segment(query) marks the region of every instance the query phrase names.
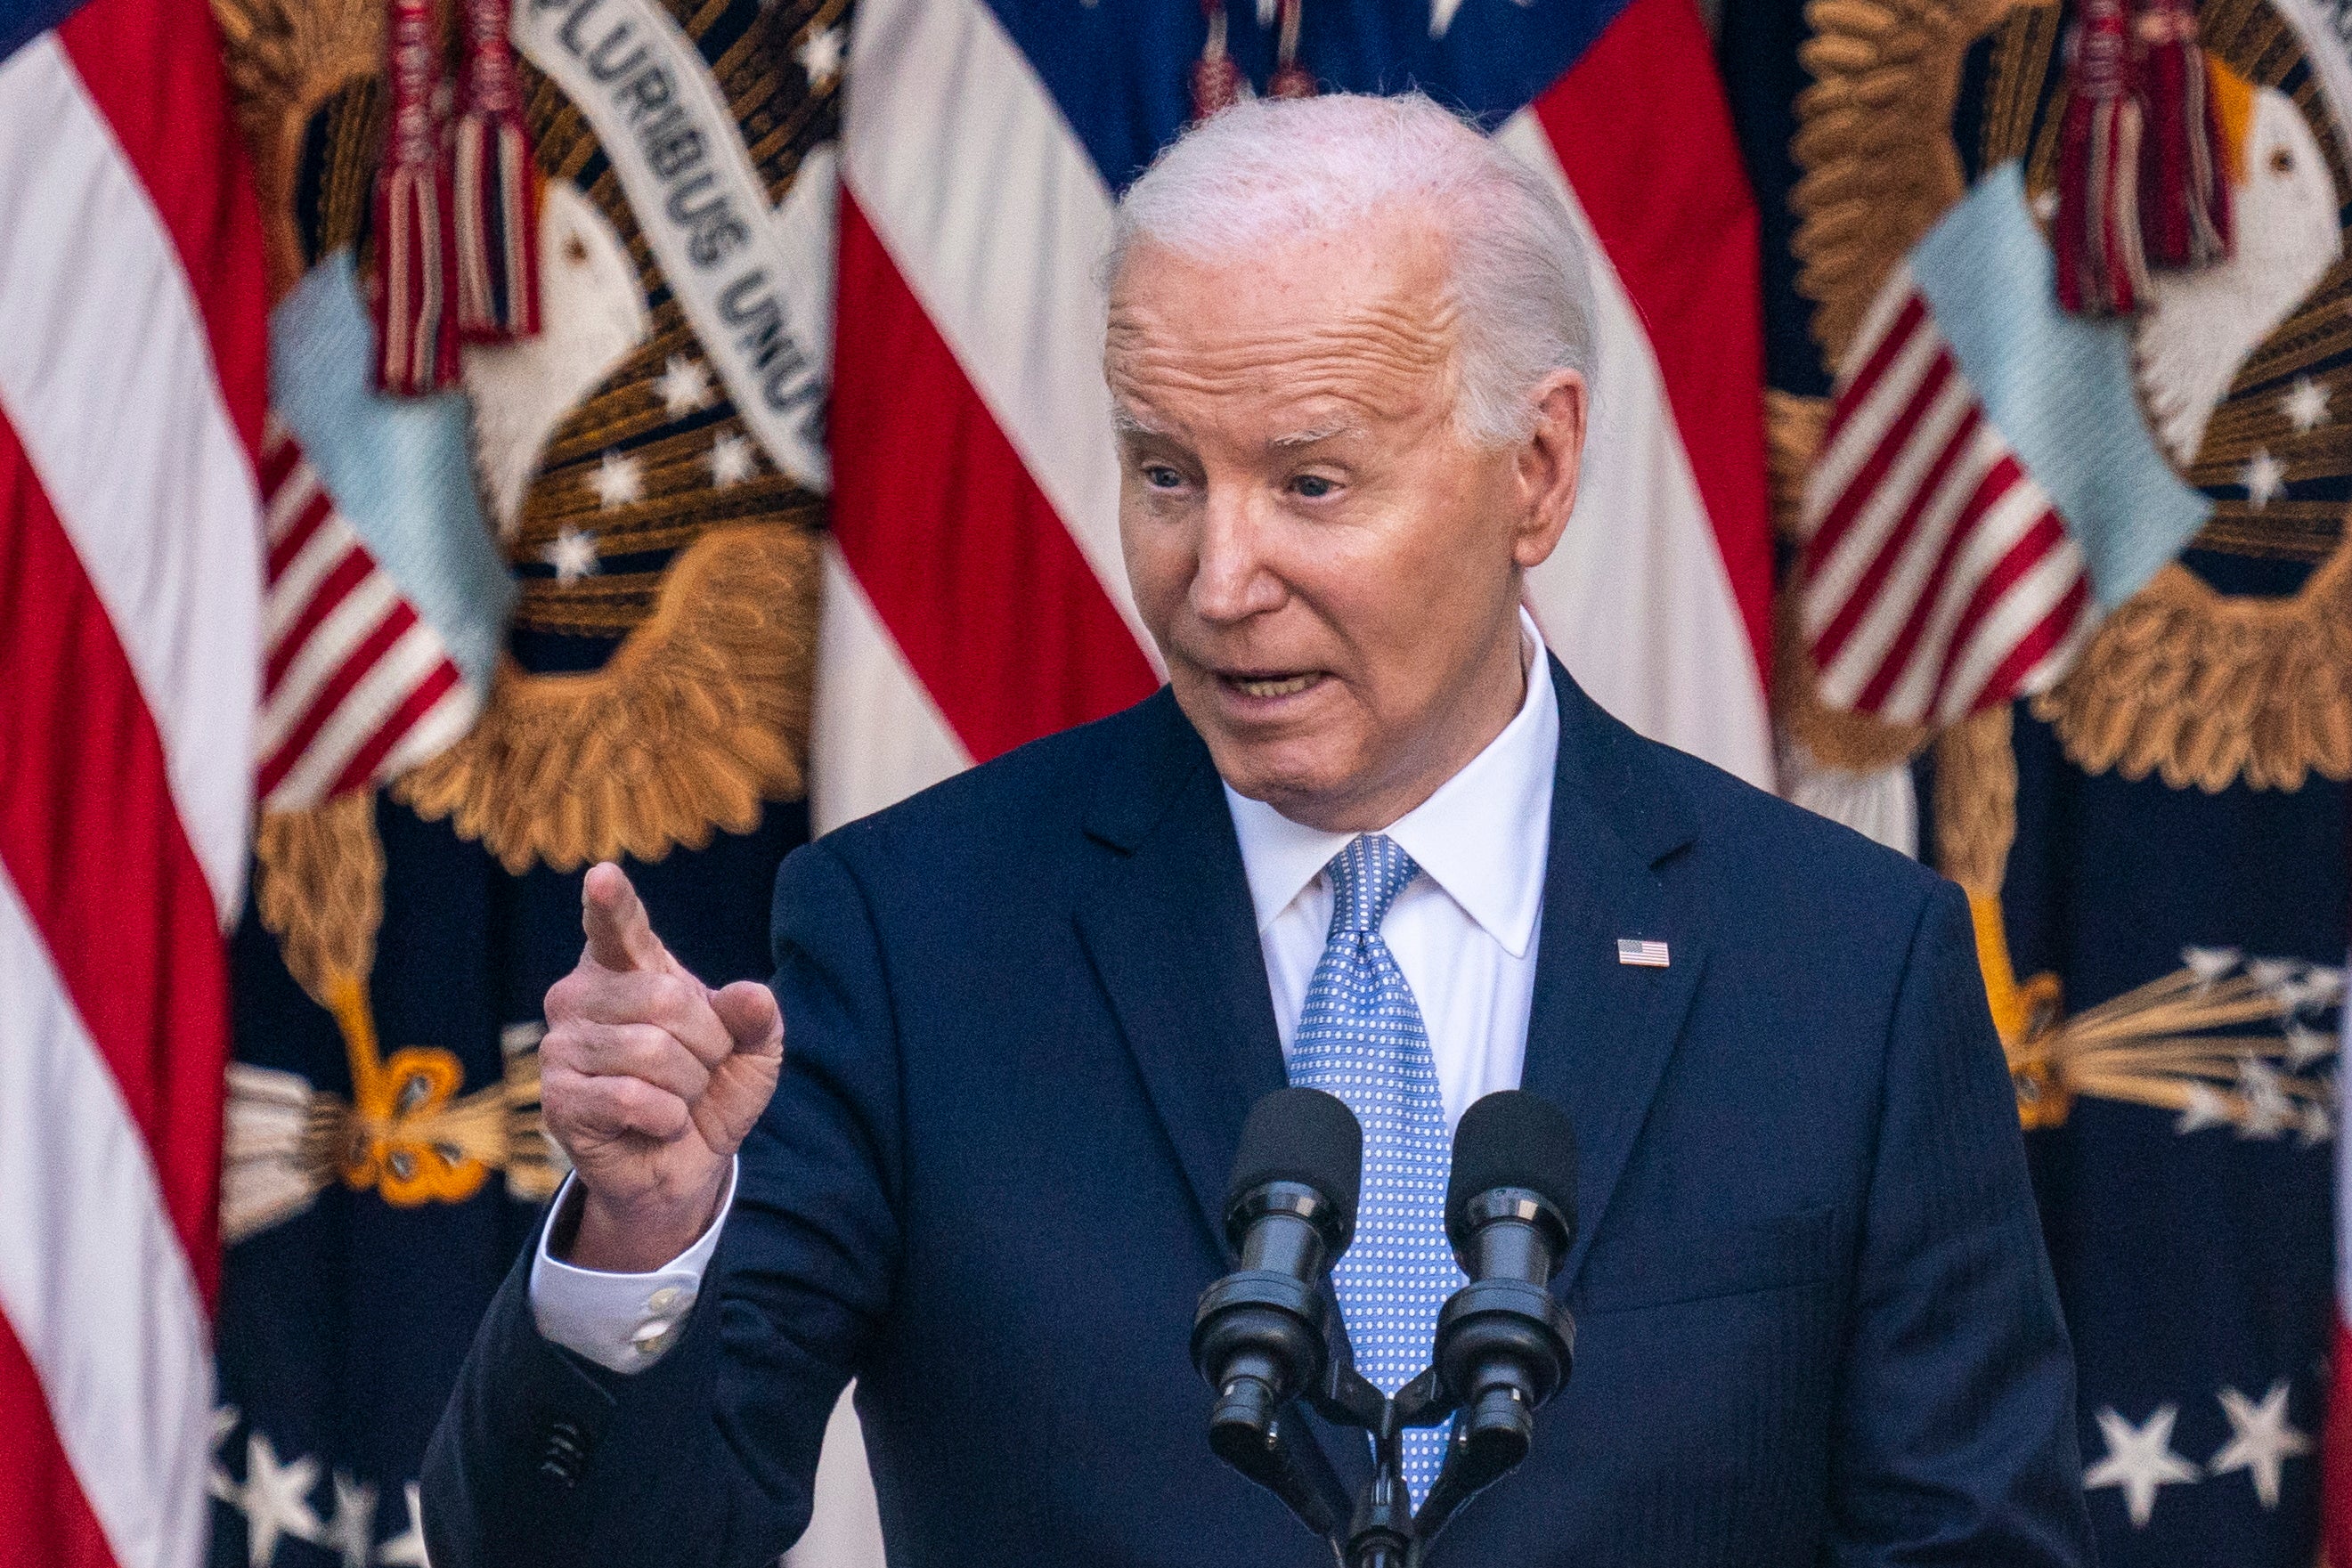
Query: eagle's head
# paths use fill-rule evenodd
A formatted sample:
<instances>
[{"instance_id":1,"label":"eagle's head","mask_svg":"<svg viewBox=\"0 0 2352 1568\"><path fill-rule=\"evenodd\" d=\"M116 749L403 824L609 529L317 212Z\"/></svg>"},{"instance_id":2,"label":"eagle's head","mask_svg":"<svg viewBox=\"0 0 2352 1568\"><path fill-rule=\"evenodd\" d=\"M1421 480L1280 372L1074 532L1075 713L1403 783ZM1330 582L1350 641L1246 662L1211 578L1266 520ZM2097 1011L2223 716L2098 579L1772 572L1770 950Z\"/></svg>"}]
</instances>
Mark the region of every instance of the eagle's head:
<instances>
[{"instance_id":1,"label":"eagle's head","mask_svg":"<svg viewBox=\"0 0 2352 1568\"><path fill-rule=\"evenodd\" d=\"M2185 470L2195 461L2208 422L2244 361L2305 298L2339 256L2341 235L2333 180L2314 131L2292 99L2274 88L2254 86L2210 56L2208 75L2219 117L2231 206L2232 248L2228 260L2196 271L2157 274L2150 303L2136 326L2136 354L2140 392L2152 426L2176 464Z\"/></svg>"},{"instance_id":2,"label":"eagle's head","mask_svg":"<svg viewBox=\"0 0 2352 1568\"><path fill-rule=\"evenodd\" d=\"M635 267L621 236L591 200L568 181L551 178L545 184L540 224L542 329L537 336L510 344L467 347L463 366L474 410L477 461L503 538L512 535L543 446L558 424L650 333L650 323Z\"/></svg>"}]
</instances>

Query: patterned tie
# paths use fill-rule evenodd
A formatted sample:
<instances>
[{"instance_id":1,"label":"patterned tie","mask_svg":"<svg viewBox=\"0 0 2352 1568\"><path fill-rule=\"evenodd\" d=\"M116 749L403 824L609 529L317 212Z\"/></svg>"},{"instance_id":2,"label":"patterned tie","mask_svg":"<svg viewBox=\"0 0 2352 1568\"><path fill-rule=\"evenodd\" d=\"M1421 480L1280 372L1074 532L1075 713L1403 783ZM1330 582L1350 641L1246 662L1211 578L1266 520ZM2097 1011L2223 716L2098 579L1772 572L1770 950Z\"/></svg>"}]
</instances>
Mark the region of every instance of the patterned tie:
<instances>
[{"instance_id":1,"label":"patterned tie","mask_svg":"<svg viewBox=\"0 0 2352 1568\"><path fill-rule=\"evenodd\" d=\"M1351 1107L1364 1129L1364 1165L1355 1240L1334 1271L1334 1283L1359 1372L1391 1395L1427 1364L1443 1301L1465 1281L1444 1235L1443 1213L1452 1148L1428 1037L1416 999L1379 930L1392 902L1421 869L1392 840L1373 833L1351 841L1325 868L1334 892L1334 911L1325 950L1310 983L1287 1069L1290 1083L1332 1092ZM1416 1503L1425 1495L1442 1463L1447 1432L1444 1427L1406 1431L1403 1466Z\"/></svg>"}]
</instances>

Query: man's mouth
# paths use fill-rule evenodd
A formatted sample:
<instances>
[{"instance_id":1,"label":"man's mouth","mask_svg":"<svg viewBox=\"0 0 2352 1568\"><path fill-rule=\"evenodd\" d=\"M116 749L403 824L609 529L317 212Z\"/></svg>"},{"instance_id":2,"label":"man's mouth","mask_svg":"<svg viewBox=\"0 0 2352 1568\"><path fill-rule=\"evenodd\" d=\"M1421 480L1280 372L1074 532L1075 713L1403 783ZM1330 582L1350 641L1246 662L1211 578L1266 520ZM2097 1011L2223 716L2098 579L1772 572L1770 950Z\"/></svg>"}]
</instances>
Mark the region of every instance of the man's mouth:
<instances>
[{"instance_id":1,"label":"man's mouth","mask_svg":"<svg viewBox=\"0 0 2352 1568\"><path fill-rule=\"evenodd\" d=\"M1224 684L1247 697L1263 700L1284 697L1304 692L1324 677L1319 670L1285 674L1254 673L1223 673L1219 677Z\"/></svg>"}]
</instances>

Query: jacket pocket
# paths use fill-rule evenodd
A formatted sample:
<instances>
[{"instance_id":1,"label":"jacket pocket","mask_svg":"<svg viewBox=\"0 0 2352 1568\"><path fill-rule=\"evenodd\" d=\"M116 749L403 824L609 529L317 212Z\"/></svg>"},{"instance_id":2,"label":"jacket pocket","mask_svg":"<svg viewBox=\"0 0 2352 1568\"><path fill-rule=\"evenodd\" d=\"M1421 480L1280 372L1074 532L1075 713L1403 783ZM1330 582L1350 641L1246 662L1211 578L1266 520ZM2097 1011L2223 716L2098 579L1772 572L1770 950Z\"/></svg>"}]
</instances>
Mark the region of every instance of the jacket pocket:
<instances>
[{"instance_id":1,"label":"jacket pocket","mask_svg":"<svg viewBox=\"0 0 2352 1568\"><path fill-rule=\"evenodd\" d=\"M1578 1316L1602 1314L1831 1282L1837 1276L1843 1233L1836 1208L1817 1207L1734 1227L1690 1231L1611 1233L1595 1241L1566 1301Z\"/></svg>"}]
</instances>

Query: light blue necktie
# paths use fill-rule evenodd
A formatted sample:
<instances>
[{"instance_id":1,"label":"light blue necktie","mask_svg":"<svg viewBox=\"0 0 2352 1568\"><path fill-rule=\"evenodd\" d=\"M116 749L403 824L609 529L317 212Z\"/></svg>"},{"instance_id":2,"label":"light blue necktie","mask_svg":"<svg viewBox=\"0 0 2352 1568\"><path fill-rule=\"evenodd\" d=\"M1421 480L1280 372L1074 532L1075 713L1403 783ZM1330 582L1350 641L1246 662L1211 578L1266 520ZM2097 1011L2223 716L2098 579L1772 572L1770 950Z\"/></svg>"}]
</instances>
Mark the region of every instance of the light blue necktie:
<instances>
[{"instance_id":1,"label":"light blue necktie","mask_svg":"<svg viewBox=\"0 0 2352 1568\"><path fill-rule=\"evenodd\" d=\"M1327 945L1308 988L1288 1067L1290 1083L1330 1092L1350 1106L1364 1129L1364 1161L1356 1238L1332 1276L1358 1370L1384 1392L1392 1394L1428 1363L1440 1307L1465 1281L1445 1238L1443 1216L1452 1146L1427 1033L1416 999L1379 929L1392 902L1421 869L1392 840L1375 834L1358 837L1327 864L1335 903ZM1443 1460L1446 1428L1412 1428L1404 1433L1404 1469L1417 1504L1433 1481Z\"/></svg>"}]
</instances>

